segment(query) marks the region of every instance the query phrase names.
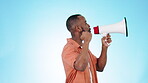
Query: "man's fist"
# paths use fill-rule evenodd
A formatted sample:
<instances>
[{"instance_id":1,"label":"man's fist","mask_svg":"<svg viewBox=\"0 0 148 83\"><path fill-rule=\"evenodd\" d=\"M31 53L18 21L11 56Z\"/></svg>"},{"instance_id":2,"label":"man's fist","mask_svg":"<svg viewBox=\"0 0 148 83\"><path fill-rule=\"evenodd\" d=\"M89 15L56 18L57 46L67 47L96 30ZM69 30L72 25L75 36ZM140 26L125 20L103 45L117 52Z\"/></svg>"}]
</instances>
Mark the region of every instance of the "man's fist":
<instances>
[{"instance_id":1,"label":"man's fist","mask_svg":"<svg viewBox=\"0 0 148 83\"><path fill-rule=\"evenodd\" d=\"M91 33L86 31L87 32L82 32L82 34L80 38L82 40L84 40L84 43L89 43L91 41L92 35Z\"/></svg>"},{"instance_id":2,"label":"man's fist","mask_svg":"<svg viewBox=\"0 0 148 83\"><path fill-rule=\"evenodd\" d=\"M102 38L102 46L108 47L111 42L112 42L111 37L108 33L107 35Z\"/></svg>"}]
</instances>

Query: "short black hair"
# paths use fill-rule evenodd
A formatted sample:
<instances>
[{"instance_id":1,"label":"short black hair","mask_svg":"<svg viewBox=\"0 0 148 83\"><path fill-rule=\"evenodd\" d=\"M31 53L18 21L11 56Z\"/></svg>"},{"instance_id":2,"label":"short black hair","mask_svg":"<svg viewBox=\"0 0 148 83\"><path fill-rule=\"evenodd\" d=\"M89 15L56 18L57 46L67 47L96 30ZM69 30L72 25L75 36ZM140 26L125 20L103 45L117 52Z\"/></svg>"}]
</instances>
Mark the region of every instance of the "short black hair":
<instances>
[{"instance_id":1,"label":"short black hair","mask_svg":"<svg viewBox=\"0 0 148 83\"><path fill-rule=\"evenodd\" d=\"M67 29L70 31L74 23L79 19L78 16L83 16L80 14L74 14L76 15L72 15L67 19L66 24Z\"/></svg>"}]
</instances>

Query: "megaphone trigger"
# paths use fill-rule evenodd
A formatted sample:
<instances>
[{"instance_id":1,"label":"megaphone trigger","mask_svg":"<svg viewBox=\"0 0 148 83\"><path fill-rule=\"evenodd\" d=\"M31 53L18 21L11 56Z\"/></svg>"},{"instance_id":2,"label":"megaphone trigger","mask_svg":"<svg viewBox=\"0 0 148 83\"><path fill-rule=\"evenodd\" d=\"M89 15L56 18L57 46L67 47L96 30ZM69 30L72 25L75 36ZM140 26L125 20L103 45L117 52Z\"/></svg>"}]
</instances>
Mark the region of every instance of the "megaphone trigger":
<instances>
[{"instance_id":1,"label":"megaphone trigger","mask_svg":"<svg viewBox=\"0 0 148 83\"><path fill-rule=\"evenodd\" d=\"M102 37L108 36L106 35L109 33L104 33L100 34L102 35Z\"/></svg>"}]
</instances>

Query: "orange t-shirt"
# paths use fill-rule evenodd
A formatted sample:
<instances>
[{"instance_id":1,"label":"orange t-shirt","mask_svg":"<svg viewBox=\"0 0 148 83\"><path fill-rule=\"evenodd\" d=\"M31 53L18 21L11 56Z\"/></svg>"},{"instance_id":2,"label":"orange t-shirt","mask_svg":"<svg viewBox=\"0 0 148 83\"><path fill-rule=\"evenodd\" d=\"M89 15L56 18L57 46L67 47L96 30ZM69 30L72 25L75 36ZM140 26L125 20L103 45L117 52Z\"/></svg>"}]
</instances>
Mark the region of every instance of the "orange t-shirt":
<instances>
[{"instance_id":1,"label":"orange t-shirt","mask_svg":"<svg viewBox=\"0 0 148 83\"><path fill-rule=\"evenodd\" d=\"M98 83L96 70L97 58L89 51L88 50L89 56L90 57L89 60L90 67L86 67L85 71L81 72L83 71L79 71L74 68L74 62L75 62L77 57L80 53L82 48L80 48L80 45L76 42L70 38L68 40L67 38L67 43L64 47L62 54L62 58L63 62L66 75L66 83L90 83L92 79L92 82L94 83ZM90 76L90 72L91 71L91 74L93 76ZM90 69L90 71L89 72L89 68L91 68ZM90 78L91 77L93 78Z\"/></svg>"}]
</instances>

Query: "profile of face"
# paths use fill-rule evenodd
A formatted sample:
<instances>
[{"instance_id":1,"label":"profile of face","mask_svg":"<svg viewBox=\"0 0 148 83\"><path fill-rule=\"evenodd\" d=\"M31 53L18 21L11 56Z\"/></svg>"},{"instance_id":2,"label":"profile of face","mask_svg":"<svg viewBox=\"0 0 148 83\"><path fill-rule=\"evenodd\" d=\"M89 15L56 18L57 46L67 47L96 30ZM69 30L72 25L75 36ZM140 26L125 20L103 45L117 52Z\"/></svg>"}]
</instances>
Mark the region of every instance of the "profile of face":
<instances>
[{"instance_id":1,"label":"profile of face","mask_svg":"<svg viewBox=\"0 0 148 83\"><path fill-rule=\"evenodd\" d=\"M82 16L78 16L79 20L79 27L81 27L81 31L83 32L84 31L92 32L91 31L89 23L88 25L84 17Z\"/></svg>"}]
</instances>

